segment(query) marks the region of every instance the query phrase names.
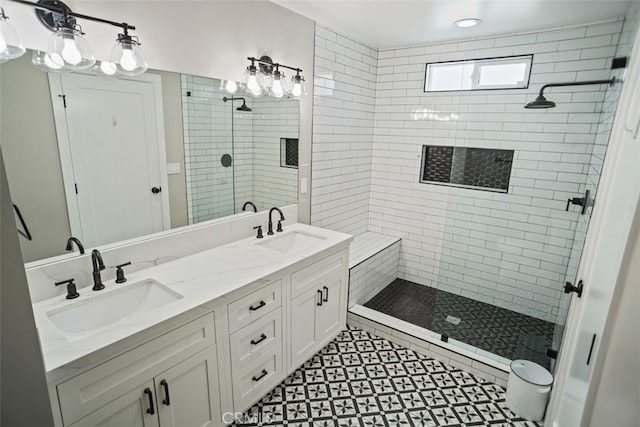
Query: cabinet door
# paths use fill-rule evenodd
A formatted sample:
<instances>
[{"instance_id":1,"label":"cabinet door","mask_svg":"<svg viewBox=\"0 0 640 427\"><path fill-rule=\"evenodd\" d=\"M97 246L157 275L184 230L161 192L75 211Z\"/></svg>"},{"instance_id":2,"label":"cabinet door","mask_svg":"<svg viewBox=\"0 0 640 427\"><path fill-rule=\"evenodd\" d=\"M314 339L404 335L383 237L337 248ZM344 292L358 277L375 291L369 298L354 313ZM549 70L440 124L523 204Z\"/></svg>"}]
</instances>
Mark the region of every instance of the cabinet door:
<instances>
[{"instance_id":1,"label":"cabinet door","mask_svg":"<svg viewBox=\"0 0 640 427\"><path fill-rule=\"evenodd\" d=\"M319 305L322 296L317 289L311 289L291 301L291 359L292 367L297 367L305 361L317 350L316 346L319 341L317 334L318 329L316 326L317 319L316 308L320 308Z\"/></svg>"},{"instance_id":2,"label":"cabinet door","mask_svg":"<svg viewBox=\"0 0 640 427\"><path fill-rule=\"evenodd\" d=\"M130 426L131 427L156 427L159 425L158 421L156 397L153 386L153 382L149 381L121 395L121 396L73 424L72 427L89 426L114 427Z\"/></svg>"},{"instance_id":3,"label":"cabinet door","mask_svg":"<svg viewBox=\"0 0 640 427\"><path fill-rule=\"evenodd\" d=\"M343 323L343 313L344 309L343 292L343 278L340 277L324 284L321 290L323 295L322 305L317 307L316 314L317 339L320 346L324 340L333 336L342 329Z\"/></svg>"},{"instance_id":4,"label":"cabinet door","mask_svg":"<svg viewBox=\"0 0 640 427\"><path fill-rule=\"evenodd\" d=\"M217 375L217 364L215 348L212 346L169 369L162 374L154 378L160 423L162 427L174 426L179 427L213 426L221 424L221 417L219 405L219 387Z\"/></svg>"}]
</instances>

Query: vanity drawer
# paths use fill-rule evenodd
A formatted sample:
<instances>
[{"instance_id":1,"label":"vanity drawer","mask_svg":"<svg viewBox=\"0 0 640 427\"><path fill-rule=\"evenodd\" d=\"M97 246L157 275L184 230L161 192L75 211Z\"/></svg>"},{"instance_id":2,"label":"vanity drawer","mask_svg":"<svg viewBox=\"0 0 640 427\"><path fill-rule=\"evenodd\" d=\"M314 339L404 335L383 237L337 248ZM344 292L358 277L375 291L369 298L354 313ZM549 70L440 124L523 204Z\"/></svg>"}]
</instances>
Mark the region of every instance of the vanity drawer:
<instances>
[{"instance_id":1,"label":"vanity drawer","mask_svg":"<svg viewBox=\"0 0 640 427\"><path fill-rule=\"evenodd\" d=\"M347 270L348 255L347 250L343 250L335 254L329 256L314 263L291 274L291 297L295 298L310 289L318 286L322 286L323 282L334 279L344 274Z\"/></svg>"},{"instance_id":2,"label":"vanity drawer","mask_svg":"<svg viewBox=\"0 0 640 427\"><path fill-rule=\"evenodd\" d=\"M230 345L232 364L233 371L242 370L242 366L260 358L264 354L271 352L276 348L282 348L282 309L278 308L255 322L237 331L230 336Z\"/></svg>"},{"instance_id":3,"label":"vanity drawer","mask_svg":"<svg viewBox=\"0 0 640 427\"><path fill-rule=\"evenodd\" d=\"M230 332L234 332L258 319L281 306L281 287L282 281L278 280L271 284L239 299L229 304L228 305L229 326Z\"/></svg>"},{"instance_id":4,"label":"vanity drawer","mask_svg":"<svg viewBox=\"0 0 640 427\"><path fill-rule=\"evenodd\" d=\"M214 314L210 313L183 326L177 328L106 362L76 376L58 385L57 390L64 425L69 425L142 384L149 379L215 343L214 334Z\"/></svg>"},{"instance_id":5,"label":"vanity drawer","mask_svg":"<svg viewBox=\"0 0 640 427\"><path fill-rule=\"evenodd\" d=\"M234 369L233 380L233 389L234 411L241 412L245 410L252 404L262 397L284 378L283 365L282 357L283 353L281 348L277 348L254 361L245 365L236 371Z\"/></svg>"}]
</instances>

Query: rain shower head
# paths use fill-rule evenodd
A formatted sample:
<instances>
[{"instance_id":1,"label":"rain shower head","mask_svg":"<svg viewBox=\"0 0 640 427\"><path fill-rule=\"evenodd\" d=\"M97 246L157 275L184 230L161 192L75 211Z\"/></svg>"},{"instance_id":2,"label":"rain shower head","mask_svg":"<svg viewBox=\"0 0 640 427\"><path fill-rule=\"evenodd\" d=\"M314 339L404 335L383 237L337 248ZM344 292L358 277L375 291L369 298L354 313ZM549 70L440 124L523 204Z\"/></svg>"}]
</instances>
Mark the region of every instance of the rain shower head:
<instances>
[{"instance_id":1,"label":"rain shower head","mask_svg":"<svg viewBox=\"0 0 640 427\"><path fill-rule=\"evenodd\" d=\"M551 101L548 101L543 95L539 95L536 99L535 101L530 102L525 105L525 108L529 109L533 109L552 108L556 106L555 102Z\"/></svg>"},{"instance_id":2,"label":"rain shower head","mask_svg":"<svg viewBox=\"0 0 640 427\"><path fill-rule=\"evenodd\" d=\"M246 103L245 98L241 97L223 97L223 102L238 100L242 100L242 104L241 106L236 108L237 111L251 112L252 110L251 108L246 105Z\"/></svg>"},{"instance_id":3,"label":"rain shower head","mask_svg":"<svg viewBox=\"0 0 640 427\"><path fill-rule=\"evenodd\" d=\"M527 103L524 108L531 109L537 109L552 108L556 106L555 102L547 100L544 96L543 93L544 90L549 87L572 86L592 85L599 84L608 84L612 87L616 81L615 77L607 80L596 80L576 82L556 83L552 83L544 85L540 90L539 94L535 101Z\"/></svg>"}]
</instances>

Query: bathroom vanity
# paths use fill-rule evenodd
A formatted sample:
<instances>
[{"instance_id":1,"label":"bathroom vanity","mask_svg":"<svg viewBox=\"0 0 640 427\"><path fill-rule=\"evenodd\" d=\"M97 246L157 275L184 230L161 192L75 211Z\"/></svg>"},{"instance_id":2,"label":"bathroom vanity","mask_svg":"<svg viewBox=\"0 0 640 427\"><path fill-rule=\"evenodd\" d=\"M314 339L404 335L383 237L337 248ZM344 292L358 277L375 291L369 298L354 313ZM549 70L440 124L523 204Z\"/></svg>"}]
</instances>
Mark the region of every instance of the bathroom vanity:
<instances>
[{"instance_id":1,"label":"bathroom vanity","mask_svg":"<svg viewBox=\"0 0 640 427\"><path fill-rule=\"evenodd\" d=\"M92 293L87 287L78 299L69 300L60 295L34 304L34 312L40 335L53 409L57 425L125 425L166 426L225 425L234 421L234 415L243 412L336 336L346 324L349 235L300 224L292 224L283 232L259 239L252 237L207 250L127 275L127 283L104 282L106 290Z\"/></svg>"}]
</instances>

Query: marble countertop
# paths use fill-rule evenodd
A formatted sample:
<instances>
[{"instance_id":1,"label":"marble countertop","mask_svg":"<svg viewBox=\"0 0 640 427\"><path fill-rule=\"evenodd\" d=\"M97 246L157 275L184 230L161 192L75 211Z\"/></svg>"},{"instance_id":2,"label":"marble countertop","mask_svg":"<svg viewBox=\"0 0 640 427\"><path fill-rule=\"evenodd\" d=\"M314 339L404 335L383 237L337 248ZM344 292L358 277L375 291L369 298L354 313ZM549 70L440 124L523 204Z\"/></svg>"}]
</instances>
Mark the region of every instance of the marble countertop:
<instances>
[{"instance_id":1,"label":"marble countertop","mask_svg":"<svg viewBox=\"0 0 640 427\"><path fill-rule=\"evenodd\" d=\"M80 289L80 297L69 301L62 295L33 304L33 308L46 370L48 373L124 339L144 331L164 321L196 309L212 310L230 293L275 274L306 258L331 249L340 244L347 244L352 239L350 235L303 224L292 224L281 233L259 239L252 237L207 250L153 267L126 275L128 281L119 285L112 280L104 282L105 289L98 292L91 291L90 287ZM132 315L88 333L80 334L63 333L53 324L48 315L72 304L85 304L94 298L100 298L110 293L149 279L154 280L182 296L177 300L145 313ZM291 251L284 253L267 247L271 243L297 232L318 237L299 243Z\"/></svg>"}]
</instances>

